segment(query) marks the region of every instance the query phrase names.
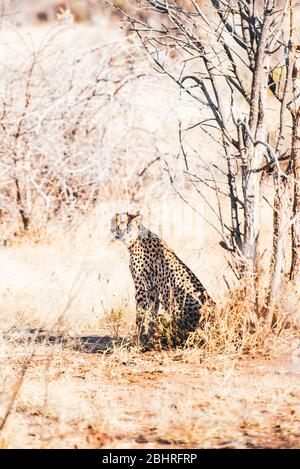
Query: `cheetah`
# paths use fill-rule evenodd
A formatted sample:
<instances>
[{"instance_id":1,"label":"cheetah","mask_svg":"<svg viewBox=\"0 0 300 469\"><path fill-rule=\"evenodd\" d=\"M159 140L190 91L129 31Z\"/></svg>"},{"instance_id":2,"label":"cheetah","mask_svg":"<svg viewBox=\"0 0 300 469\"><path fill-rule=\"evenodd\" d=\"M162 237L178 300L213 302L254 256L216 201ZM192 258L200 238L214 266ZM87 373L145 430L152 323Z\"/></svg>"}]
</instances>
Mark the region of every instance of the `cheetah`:
<instances>
[{"instance_id":1,"label":"cheetah","mask_svg":"<svg viewBox=\"0 0 300 469\"><path fill-rule=\"evenodd\" d=\"M176 346L185 342L190 332L194 332L200 322L200 310L206 300L210 299L204 287L195 275L159 237L144 226L140 214L125 213L116 213L112 220L111 231L115 239L121 240L128 247L130 258L129 266L135 288L136 312L136 322L140 343L145 346L151 344L155 335L155 323L161 306L165 313L172 313L172 322L176 320L176 333L172 340L172 344Z\"/></svg>"}]
</instances>

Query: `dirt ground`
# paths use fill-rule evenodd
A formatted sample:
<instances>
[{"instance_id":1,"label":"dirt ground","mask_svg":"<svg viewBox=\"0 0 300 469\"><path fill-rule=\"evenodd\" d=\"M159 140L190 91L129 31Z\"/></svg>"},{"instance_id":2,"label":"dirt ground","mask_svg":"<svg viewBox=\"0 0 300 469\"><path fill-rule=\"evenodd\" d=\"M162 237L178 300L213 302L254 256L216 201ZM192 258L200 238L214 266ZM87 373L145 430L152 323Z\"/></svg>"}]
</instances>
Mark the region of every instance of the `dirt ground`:
<instances>
[{"instance_id":1,"label":"dirt ground","mask_svg":"<svg viewBox=\"0 0 300 469\"><path fill-rule=\"evenodd\" d=\"M28 354L28 344L8 344L1 357L1 418L12 403L11 411L1 435L1 447L6 448L243 448L298 448L300 439L300 364L297 340L289 344L290 353L282 352L276 357L257 360L253 357L219 356L209 359L203 359L199 350L185 350L141 353L136 349L130 349L124 344L113 344L109 338L99 339L86 337L75 343L46 344L42 336L42 342L33 346L30 357L24 368L24 359ZM13 404L12 400L16 387L18 391ZM9 355L10 359L5 358L5 353ZM24 377L20 380L23 371Z\"/></svg>"}]
</instances>

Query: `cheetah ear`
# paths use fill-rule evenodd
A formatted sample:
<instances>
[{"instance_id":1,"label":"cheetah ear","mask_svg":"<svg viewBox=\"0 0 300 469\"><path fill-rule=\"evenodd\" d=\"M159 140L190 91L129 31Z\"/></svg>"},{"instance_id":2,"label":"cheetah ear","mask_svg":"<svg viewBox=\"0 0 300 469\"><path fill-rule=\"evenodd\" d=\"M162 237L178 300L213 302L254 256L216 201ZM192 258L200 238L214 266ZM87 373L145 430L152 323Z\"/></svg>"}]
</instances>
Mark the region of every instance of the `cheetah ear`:
<instances>
[{"instance_id":1,"label":"cheetah ear","mask_svg":"<svg viewBox=\"0 0 300 469\"><path fill-rule=\"evenodd\" d=\"M141 225L143 218L139 211L136 214L130 215L131 220L130 221L130 222L134 221L134 225L135 224L139 226Z\"/></svg>"},{"instance_id":2,"label":"cheetah ear","mask_svg":"<svg viewBox=\"0 0 300 469\"><path fill-rule=\"evenodd\" d=\"M142 218L142 216L139 210L138 210L134 216L134 218L139 217L141 220Z\"/></svg>"},{"instance_id":3,"label":"cheetah ear","mask_svg":"<svg viewBox=\"0 0 300 469\"><path fill-rule=\"evenodd\" d=\"M134 213L131 213L127 212L127 216L132 220L136 218L137 217L142 217L142 216L138 210L137 212L133 214Z\"/></svg>"}]
</instances>

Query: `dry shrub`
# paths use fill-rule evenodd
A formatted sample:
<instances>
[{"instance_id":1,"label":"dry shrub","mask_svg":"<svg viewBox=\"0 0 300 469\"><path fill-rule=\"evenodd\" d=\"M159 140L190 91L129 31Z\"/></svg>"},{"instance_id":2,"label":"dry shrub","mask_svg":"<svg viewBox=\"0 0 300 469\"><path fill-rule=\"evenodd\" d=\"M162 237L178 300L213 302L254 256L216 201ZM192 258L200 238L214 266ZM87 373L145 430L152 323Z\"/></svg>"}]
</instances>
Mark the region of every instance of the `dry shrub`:
<instances>
[{"instance_id":1,"label":"dry shrub","mask_svg":"<svg viewBox=\"0 0 300 469\"><path fill-rule=\"evenodd\" d=\"M201 310L201 323L195 332L189 334L184 346L188 348L199 348L203 351L203 355L209 357L220 354L258 354L262 356L269 355L277 343L278 336L288 329L292 330L297 326L290 314L277 304L266 316L265 311L265 303L266 293L263 289L258 296L257 310L259 314L256 316L245 287L242 282L239 286L228 294L228 298L223 306L216 306L208 301ZM175 348L182 345L184 338L178 322L172 313L158 316L153 347L157 349Z\"/></svg>"},{"instance_id":2,"label":"dry shrub","mask_svg":"<svg viewBox=\"0 0 300 469\"><path fill-rule=\"evenodd\" d=\"M126 317L126 309L118 307L110 309L112 311L107 312L102 320L100 324L100 329L109 335L115 338L119 338L123 336L127 335L127 330L128 320Z\"/></svg>"},{"instance_id":3,"label":"dry shrub","mask_svg":"<svg viewBox=\"0 0 300 469\"><path fill-rule=\"evenodd\" d=\"M275 306L273 310L269 312L267 316L264 314L265 308L265 299L266 295L262 292L258 297L257 306L258 316L255 315L244 285L242 285L229 293L228 298L224 306L218 307L212 307L208 303L202 310L202 327L189 337L187 344L190 347L199 346L203 349L203 353L208 356L212 356L218 354L230 354L234 353L241 354L252 354L267 355L271 353L277 343L278 336L288 327L292 328L292 322L288 319L289 315L281 308Z\"/></svg>"},{"instance_id":4,"label":"dry shrub","mask_svg":"<svg viewBox=\"0 0 300 469\"><path fill-rule=\"evenodd\" d=\"M69 24L57 24L47 31L32 30L30 39L23 33L10 26L3 27L0 36L1 74L3 81L3 98L0 104L0 110L2 117L0 133L2 144L0 151L0 236L5 244L15 237L31 230L39 230L55 218L63 223L75 223L81 215L89 214L98 203L109 203L122 197L126 194L133 198L146 189L147 178L152 168L140 177L138 176L153 157L153 145L161 143L161 137L153 132L146 133L138 113L149 114L148 104L144 97L144 86L155 81L149 72L149 67L136 44L128 37L112 32L104 40L100 32L94 29L77 29ZM135 125L139 121L141 129Z\"/></svg>"}]
</instances>

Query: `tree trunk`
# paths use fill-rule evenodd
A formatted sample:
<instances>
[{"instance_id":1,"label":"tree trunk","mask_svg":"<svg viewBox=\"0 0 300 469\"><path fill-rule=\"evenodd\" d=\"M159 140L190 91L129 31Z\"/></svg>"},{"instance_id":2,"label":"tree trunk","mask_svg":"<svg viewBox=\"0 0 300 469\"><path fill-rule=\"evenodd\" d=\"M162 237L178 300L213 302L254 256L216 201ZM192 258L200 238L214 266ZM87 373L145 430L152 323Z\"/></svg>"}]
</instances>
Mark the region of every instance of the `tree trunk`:
<instances>
[{"instance_id":1,"label":"tree trunk","mask_svg":"<svg viewBox=\"0 0 300 469\"><path fill-rule=\"evenodd\" d=\"M250 103L249 128L246 132L245 140L246 146L247 167L244 170L244 178L243 187L245 204L244 215L245 230L244 233L244 252L247 262L246 273L255 282L257 257L257 248L260 225L260 202L261 196L260 192L261 180L261 173L257 171L262 162L264 150L261 145L256 145L256 140L263 140L265 131L264 126L264 105L266 90L267 74L265 68L265 50L271 18L269 12L265 10L264 22L262 28L260 40L257 50L252 82Z\"/></svg>"},{"instance_id":2,"label":"tree trunk","mask_svg":"<svg viewBox=\"0 0 300 469\"><path fill-rule=\"evenodd\" d=\"M247 173L244 180L244 191L245 209L244 214L245 220L244 243L244 254L247 260L248 265L247 270L250 275L254 274L255 270L257 251L257 244L260 226L260 182L261 174L253 172L252 168L258 168L261 163L261 149L257 148L256 149L252 148L249 152L250 156L251 166L247 169Z\"/></svg>"},{"instance_id":3,"label":"tree trunk","mask_svg":"<svg viewBox=\"0 0 300 469\"><path fill-rule=\"evenodd\" d=\"M271 269L271 274L269 291L264 314L265 320L270 314L275 304L282 279L284 256L284 250L285 232L287 232L289 228L289 223L284 227L284 220L286 217L286 213L289 212L289 204L284 203L288 200L287 194L289 191L289 185L287 180L281 180L280 176L277 171L274 176L275 180L275 191L273 213L273 248L271 261L270 265Z\"/></svg>"},{"instance_id":4,"label":"tree trunk","mask_svg":"<svg viewBox=\"0 0 300 469\"><path fill-rule=\"evenodd\" d=\"M293 214L294 222L292 226L292 258L290 276L290 278L300 290L300 111L299 108L293 117L292 151L291 155L292 161L294 183L293 204Z\"/></svg>"},{"instance_id":5,"label":"tree trunk","mask_svg":"<svg viewBox=\"0 0 300 469\"><path fill-rule=\"evenodd\" d=\"M290 0L290 41L291 55L293 59L293 71L292 75L293 81L293 99L291 107L292 119L292 134L291 159L294 183L293 204L293 216L294 222L292 226L292 257L290 275L290 279L294 282L300 294L300 109L297 85L298 69L296 62L295 13L295 0Z\"/></svg>"}]
</instances>

